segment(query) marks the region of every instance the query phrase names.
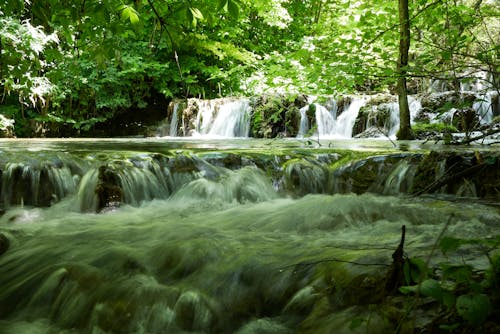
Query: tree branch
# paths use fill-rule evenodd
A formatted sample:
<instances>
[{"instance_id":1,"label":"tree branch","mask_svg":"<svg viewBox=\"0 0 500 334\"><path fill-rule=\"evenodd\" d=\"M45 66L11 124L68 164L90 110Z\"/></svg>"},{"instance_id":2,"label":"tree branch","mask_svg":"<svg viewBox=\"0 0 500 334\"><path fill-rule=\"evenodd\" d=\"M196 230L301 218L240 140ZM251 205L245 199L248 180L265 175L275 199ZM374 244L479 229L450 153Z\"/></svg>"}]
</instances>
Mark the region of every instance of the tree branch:
<instances>
[{"instance_id":1,"label":"tree branch","mask_svg":"<svg viewBox=\"0 0 500 334\"><path fill-rule=\"evenodd\" d=\"M434 2L429 4L420 10L413 16L409 18L410 22L417 18L419 16L428 9L433 6L443 1L444 0L438 0ZM381 32L371 40L367 43L369 45L373 43L385 34L390 31L399 27L399 23L393 25Z\"/></svg>"}]
</instances>

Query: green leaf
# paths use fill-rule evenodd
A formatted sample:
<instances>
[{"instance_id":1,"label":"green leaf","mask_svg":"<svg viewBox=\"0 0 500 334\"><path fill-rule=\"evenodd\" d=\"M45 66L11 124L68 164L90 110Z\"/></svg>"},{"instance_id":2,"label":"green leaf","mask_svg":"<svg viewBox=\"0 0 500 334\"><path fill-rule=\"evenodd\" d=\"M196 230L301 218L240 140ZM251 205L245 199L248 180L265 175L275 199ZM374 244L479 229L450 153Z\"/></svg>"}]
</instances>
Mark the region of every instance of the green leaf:
<instances>
[{"instance_id":1,"label":"green leaf","mask_svg":"<svg viewBox=\"0 0 500 334\"><path fill-rule=\"evenodd\" d=\"M433 279L427 279L421 283L420 290L422 294L426 296L431 297L441 302L443 299L443 290L439 282Z\"/></svg>"},{"instance_id":2,"label":"green leaf","mask_svg":"<svg viewBox=\"0 0 500 334\"><path fill-rule=\"evenodd\" d=\"M441 251L445 254L448 252L452 251L456 251L463 243L464 242L460 239L455 238L451 237L444 237L440 240L439 244Z\"/></svg>"},{"instance_id":3,"label":"green leaf","mask_svg":"<svg viewBox=\"0 0 500 334\"><path fill-rule=\"evenodd\" d=\"M203 15L199 9L198 8L190 7L189 9L191 12L193 17L197 19L202 20L204 19Z\"/></svg>"},{"instance_id":4,"label":"green leaf","mask_svg":"<svg viewBox=\"0 0 500 334\"><path fill-rule=\"evenodd\" d=\"M474 326L478 326L483 323L491 312L492 308L490 300L487 295L481 294L470 294L468 295L462 295L457 298L456 305L457 313L465 320L470 324Z\"/></svg>"},{"instance_id":5,"label":"green leaf","mask_svg":"<svg viewBox=\"0 0 500 334\"><path fill-rule=\"evenodd\" d=\"M229 0L219 0L218 6L217 9L219 11L225 9L223 10L227 11L228 1Z\"/></svg>"},{"instance_id":6,"label":"green leaf","mask_svg":"<svg viewBox=\"0 0 500 334\"><path fill-rule=\"evenodd\" d=\"M240 12L239 6L237 3L232 0L228 0L227 5L228 11L229 13L233 18L238 19L239 15L239 10Z\"/></svg>"},{"instance_id":7,"label":"green leaf","mask_svg":"<svg viewBox=\"0 0 500 334\"><path fill-rule=\"evenodd\" d=\"M409 263L410 277L413 282L417 283L422 281L427 277L430 270L429 269L426 264L424 260L419 258L412 258L407 261Z\"/></svg>"},{"instance_id":8,"label":"green leaf","mask_svg":"<svg viewBox=\"0 0 500 334\"><path fill-rule=\"evenodd\" d=\"M121 11L121 18L124 20L130 20L131 24L135 25L135 24L139 23L139 15L137 11L132 7L128 5L123 5L117 8L119 9L117 10Z\"/></svg>"}]
</instances>

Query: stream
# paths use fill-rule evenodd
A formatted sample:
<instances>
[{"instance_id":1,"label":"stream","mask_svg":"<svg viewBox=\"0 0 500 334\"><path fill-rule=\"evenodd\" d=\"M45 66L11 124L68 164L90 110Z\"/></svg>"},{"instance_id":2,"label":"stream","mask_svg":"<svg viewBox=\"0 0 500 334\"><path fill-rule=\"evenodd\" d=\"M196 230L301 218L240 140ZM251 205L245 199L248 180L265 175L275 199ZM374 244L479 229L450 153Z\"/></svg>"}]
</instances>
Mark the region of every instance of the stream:
<instances>
[{"instance_id":1,"label":"stream","mask_svg":"<svg viewBox=\"0 0 500 334\"><path fill-rule=\"evenodd\" d=\"M0 257L0 333L308 333L393 333L400 322L393 305L380 304L370 299L378 288L376 278L383 277L392 261L391 255L400 242L402 225L406 226L405 252L410 256L428 259L431 264L444 259L484 269L488 266L487 258L473 249L446 256L433 249L439 234L459 238L488 238L497 236L500 225L500 210L497 196L485 202L471 198L472 191L458 195L437 193L415 196L404 193L401 178L395 191L388 191L389 179L398 173L406 179L413 161L431 149L443 152L451 148L416 142L397 142L396 146L385 140L304 140L295 138L282 140L165 138L90 139L0 140L0 166L2 170L0 232L8 241L9 247ZM389 156L396 160L387 172L378 170L368 191L345 190L334 172L338 167L373 156ZM105 165L115 175L121 200L98 205L97 189L103 180L99 167ZM497 154L494 148L481 148L482 155ZM362 319L359 325L353 327L353 319ZM471 148L453 148L468 153Z\"/></svg>"}]
</instances>

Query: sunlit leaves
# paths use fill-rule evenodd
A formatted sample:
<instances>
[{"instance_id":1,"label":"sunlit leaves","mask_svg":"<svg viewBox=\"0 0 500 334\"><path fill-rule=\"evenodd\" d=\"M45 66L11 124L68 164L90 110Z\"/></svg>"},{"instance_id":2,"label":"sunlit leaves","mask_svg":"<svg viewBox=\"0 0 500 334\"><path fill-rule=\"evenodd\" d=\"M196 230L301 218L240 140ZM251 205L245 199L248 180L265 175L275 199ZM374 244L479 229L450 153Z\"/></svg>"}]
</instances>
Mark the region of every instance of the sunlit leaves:
<instances>
[{"instance_id":1,"label":"sunlit leaves","mask_svg":"<svg viewBox=\"0 0 500 334\"><path fill-rule=\"evenodd\" d=\"M232 0L228 0L227 5L227 9L229 13L233 18L238 19L240 11L239 5L234 1Z\"/></svg>"},{"instance_id":2,"label":"sunlit leaves","mask_svg":"<svg viewBox=\"0 0 500 334\"><path fill-rule=\"evenodd\" d=\"M121 14L121 18L124 20L129 20L132 25L139 23L139 13L130 5L126 5L124 4L120 6L119 5L118 10Z\"/></svg>"}]
</instances>

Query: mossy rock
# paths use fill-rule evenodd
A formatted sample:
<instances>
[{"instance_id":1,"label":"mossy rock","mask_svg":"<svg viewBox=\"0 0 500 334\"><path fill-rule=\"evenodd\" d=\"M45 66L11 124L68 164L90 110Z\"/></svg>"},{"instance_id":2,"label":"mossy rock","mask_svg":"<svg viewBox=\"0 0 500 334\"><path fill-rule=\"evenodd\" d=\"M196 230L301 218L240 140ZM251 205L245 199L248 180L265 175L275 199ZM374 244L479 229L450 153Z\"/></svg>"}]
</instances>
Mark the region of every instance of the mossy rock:
<instances>
[{"instance_id":1,"label":"mossy rock","mask_svg":"<svg viewBox=\"0 0 500 334\"><path fill-rule=\"evenodd\" d=\"M392 154L390 155L375 156L349 163L349 164L336 169L333 173L333 183L334 191L341 193L347 193L352 192L357 194L361 194L367 192L371 192L380 193L383 189L383 183L399 162L410 157L410 154Z\"/></svg>"},{"instance_id":2,"label":"mossy rock","mask_svg":"<svg viewBox=\"0 0 500 334\"><path fill-rule=\"evenodd\" d=\"M329 184L330 178L330 173L327 164L322 164L314 159L309 159L297 159L291 160L285 163L284 167L285 183L284 181L285 190L299 196L312 193L324 193L330 190Z\"/></svg>"},{"instance_id":3,"label":"mossy rock","mask_svg":"<svg viewBox=\"0 0 500 334\"><path fill-rule=\"evenodd\" d=\"M305 104L306 100L302 97L291 100L285 96L277 95L263 95L253 101L252 105L253 111L251 118L251 135L256 138L292 137L297 135L300 121L300 108Z\"/></svg>"},{"instance_id":4,"label":"mossy rock","mask_svg":"<svg viewBox=\"0 0 500 334\"><path fill-rule=\"evenodd\" d=\"M464 132L468 132L472 131L479 126L480 122L479 116L478 116L473 108L463 108L465 109L460 109L456 111L453 115L453 119L452 123L459 131Z\"/></svg>"},{"instance_id":5,"label":"mossy rock","mask_svg":"<svg viewBox=\"0 0 500 334\"><path fill-rule=\"evenodd\" d=\"M465 92L447 91L449 92L427 94L422 96L421 101L422 108L425 108L433 112L444 112L449 110L452 108L463 109L461 108L471 107L476 99L476 95L470 92Z\"/></svg>"},{"instance_id":6,"label":"mossy rock","mask_svg":"<svg viewBox=\"0 0 500 334\"><path fill-rule=\"evenodd\" d=\"M500 196L500 154L497 152L470 152L466 153L460 152L437 152L433 151L425 157L418 166L415 174L412 192L417 194L426 193L441 193L458 195L475 196L482 198L490 198L498 200Z\"/></svg>"},{"instance_id":7,"label":"mossy rock","mask_svg":"<svg viewBox=\"0 0 500 334\"><path fill-rule=\"evenodd\" d=\"M123 200L123 191L121 185L120 179L118 175L116 170L109 165L103 165L99 167L98 182L95 191L97 195L98 199L97 212L102 212L110 210L119 207Z\"/></svg>"}]
</instances>

